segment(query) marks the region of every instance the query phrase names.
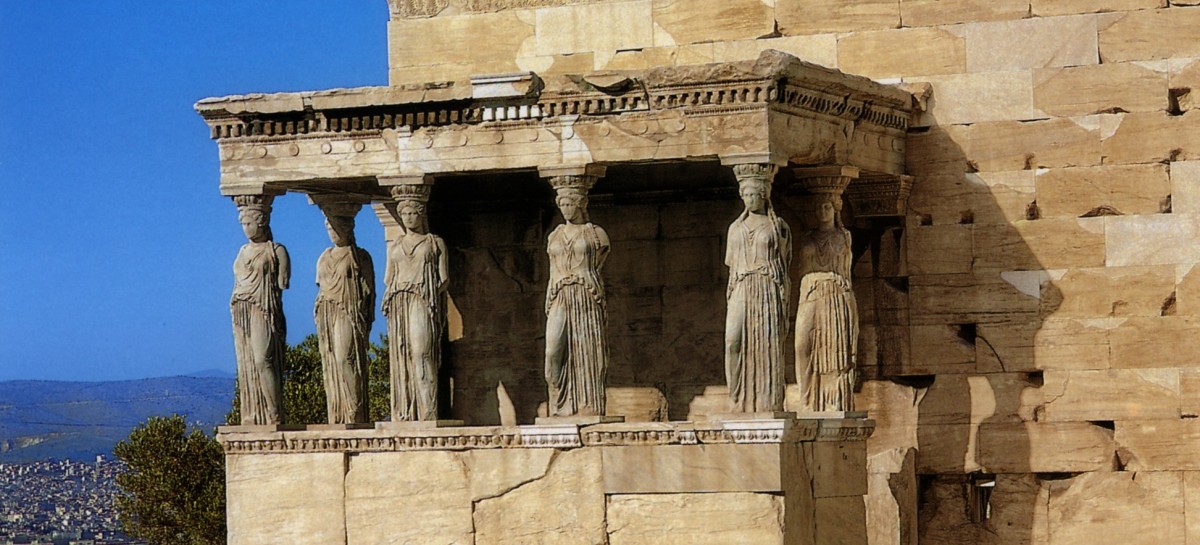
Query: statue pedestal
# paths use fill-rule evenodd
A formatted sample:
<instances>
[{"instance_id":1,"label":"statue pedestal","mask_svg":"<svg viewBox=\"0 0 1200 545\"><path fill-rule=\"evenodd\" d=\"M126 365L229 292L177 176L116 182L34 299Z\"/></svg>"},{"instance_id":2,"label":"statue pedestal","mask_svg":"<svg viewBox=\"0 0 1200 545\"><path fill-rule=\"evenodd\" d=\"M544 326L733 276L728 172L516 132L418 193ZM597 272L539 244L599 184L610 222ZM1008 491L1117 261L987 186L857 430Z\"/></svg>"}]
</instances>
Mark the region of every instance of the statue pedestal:
<instances>
[{"instance_id":1,"label":"statue pedestal","mask_svg":"<svg viewBox=\"0 0 1200 545\"><path fill-rule=\"evenodd\" d=\"M464 425L463 420L428 420L424 421L397 421L379 422L375 423L373 427L380 430L416 430L436 428L447 428L460 427Z\"/></svg>"},{"instance_id":2,"label":"statue pedestal","mask_svg":"<svg viewBox=\"0 0 1200 545\"><path fill-rule=\"evenodd\" d=\"M359 429L371 429L376 426L372 423L345 423L341 424L313 424L307 425L304 429L311 431L341 431Z\"/></svg>"},{"instance_id":3,"label":"statue pedestal","mask_svg":"<svg viewBox=\"0 0 1200 545\"><path fill-rule=\"evenodd\" d=\"M218 434L260 433L264 433L288 431L301 431L306 429L306 425L225 425L217 427Z\"/></svg>"},{"instance_id":4,"label":"statue pedestal","mask_svg":"<svg viewBox=\"0 0 1200 545\"><path fill-rule=\"evenodd\" d=\"M875 426L871 420L758 419L702 422L574 424L503 427L475 427L224 433L217 435L226 451L229 544L238 545L269 543L309 544L440 543L645 543L866 544L864 495L866 491L865 440Z\"/></svg>"},{"instance_id":5,"label":"statue pedestal","mask_svg":"<svg viewBox=\"0 0 1200 545\"><path fill-rule=\"evenodd\" d=\"M605 416L563 416L535 417L535 425L576 425L581 426L624 422L625 416Z\"/></svg>"}]
</instances>

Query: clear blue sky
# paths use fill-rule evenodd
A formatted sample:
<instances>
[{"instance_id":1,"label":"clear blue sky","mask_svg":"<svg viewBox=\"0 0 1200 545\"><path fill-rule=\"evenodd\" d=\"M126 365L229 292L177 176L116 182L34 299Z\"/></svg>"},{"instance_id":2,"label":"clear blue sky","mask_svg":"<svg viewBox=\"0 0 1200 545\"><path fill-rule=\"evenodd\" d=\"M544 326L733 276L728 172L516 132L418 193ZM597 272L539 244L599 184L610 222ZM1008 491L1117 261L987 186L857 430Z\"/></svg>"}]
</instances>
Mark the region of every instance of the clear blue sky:
<instances>
[{"instance_id":1,"label":"clear blue sky","mask_svg":"<svg viewBox=\"0 0 1200 545\"><path fill-rule=\"evenodd\" d=\"M386 0L315 0L135 1L0 0L0 379L103 380L175 375L210 369L235 370L228 301L232 283L231 263L243 240L233 203L218 194L218 150L192 105L203 97L256 92L296 91L387 84ZM314 263L328 242L319 211L299 194L277 199L272 229L294 259L292 287L284 296L291 343L313 332ZM366 209L358 217L359 243L383 263L382 228ZM385 328L378 318L375 336Z\"/></svg>"}]
</instances>

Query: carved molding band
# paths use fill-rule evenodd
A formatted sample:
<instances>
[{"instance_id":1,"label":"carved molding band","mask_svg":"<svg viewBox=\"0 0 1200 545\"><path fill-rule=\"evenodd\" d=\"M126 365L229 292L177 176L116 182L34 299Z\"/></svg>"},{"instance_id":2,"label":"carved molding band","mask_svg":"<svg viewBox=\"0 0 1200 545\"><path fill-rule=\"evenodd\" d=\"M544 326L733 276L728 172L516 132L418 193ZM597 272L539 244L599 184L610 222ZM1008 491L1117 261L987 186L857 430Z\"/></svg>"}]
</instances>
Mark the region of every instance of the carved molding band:
<instances>
[{"instance_id":1,"label":"carved molding band","mask_svg":"<svg viewBox=\"0 0 1200 545\"><path fill-rule=\"evenodd\" d=\"M602 446L787 443L813 441L865 441L874 429L874 421L862 419L801 419L797 420L762 420L707 422L605 424L589 426L522 426L517 428L475 427L416 430L387 434L374 430L270 432L252 433L219 433L218 439L227 454L265 454L331 452L381 452L515 448L573 448Z\"/></svg>"}]
</instances>

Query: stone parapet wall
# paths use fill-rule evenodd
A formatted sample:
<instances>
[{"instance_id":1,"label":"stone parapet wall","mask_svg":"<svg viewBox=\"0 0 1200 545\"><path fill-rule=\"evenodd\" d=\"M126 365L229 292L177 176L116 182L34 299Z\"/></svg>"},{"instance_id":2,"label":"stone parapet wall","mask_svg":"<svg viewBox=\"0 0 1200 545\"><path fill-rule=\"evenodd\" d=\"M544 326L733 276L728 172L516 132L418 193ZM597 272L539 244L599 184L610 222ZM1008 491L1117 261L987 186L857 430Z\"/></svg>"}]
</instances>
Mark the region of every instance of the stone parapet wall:
<instances>
[{"instance_id":1,"label":"stone parapet wall","mask_svg":"<svg viewBox=\"0 0 1200 545\"><path fill-rule=\"evenodd\" d=\"M1200 122L1190 90L1200 85L1200 7L1164 0L933 0L564 1L395 0L390 30L392 83L463 79L472 74L528 70L546 74L751 59L771 47L807 61L886 82L929 83L932 93L907 139L908 173L915 179L895 271L869 271L856 277L887 277L874 292L891 296L888 327L906 327L908 344L863 346L863 365L872 369L857 401L879 420L879 431L869 443L871 543L995 543L999 544L1176 543L1200 539L1195 463L1200 405L1200 352L1190 347L1200 332L1200 244ZM885 329L865 327L864 344L882 341Z\"/></svg>"},{"instance_id":2,"label":"stone parapet wall","mask_svg":"<svg viewBox=\"0 0 1200 545\"><path fill-rule=\"evenodd\" d=\"M858 419L802 419L648 424L557 425L377 430L245 432L234 426L217 435L227 451L229 542L234 545L269 543L316 544L441 543L468 544L549 543L667 544L865 544L866 440L874 423Z\"/></svg>"}]
</instances>

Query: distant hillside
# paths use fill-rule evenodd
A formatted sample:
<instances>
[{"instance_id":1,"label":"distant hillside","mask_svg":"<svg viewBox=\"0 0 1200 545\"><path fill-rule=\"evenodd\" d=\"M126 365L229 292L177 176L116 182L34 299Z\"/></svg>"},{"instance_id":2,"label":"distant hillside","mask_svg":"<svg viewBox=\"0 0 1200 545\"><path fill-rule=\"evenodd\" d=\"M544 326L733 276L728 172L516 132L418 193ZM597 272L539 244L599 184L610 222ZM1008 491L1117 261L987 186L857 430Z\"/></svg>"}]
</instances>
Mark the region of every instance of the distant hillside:
<instances>
[{"instance_id":1,"label":"distant hillside","mask_svg":"<svg viewBox=\"0 0 1200 545\"><path fill-rule=\"evenodd\" d=\"M206 377L170 377L130 381L96 382L24 381L0 382L0 462L21 462L52 458L90 461L98 454L110 454L114 444L127 436L134 426L150 416L181 414L191 423L207 431L221 423L229 410L234 392L234 380L230 378Z\"/></svg>"}]
</instances>

